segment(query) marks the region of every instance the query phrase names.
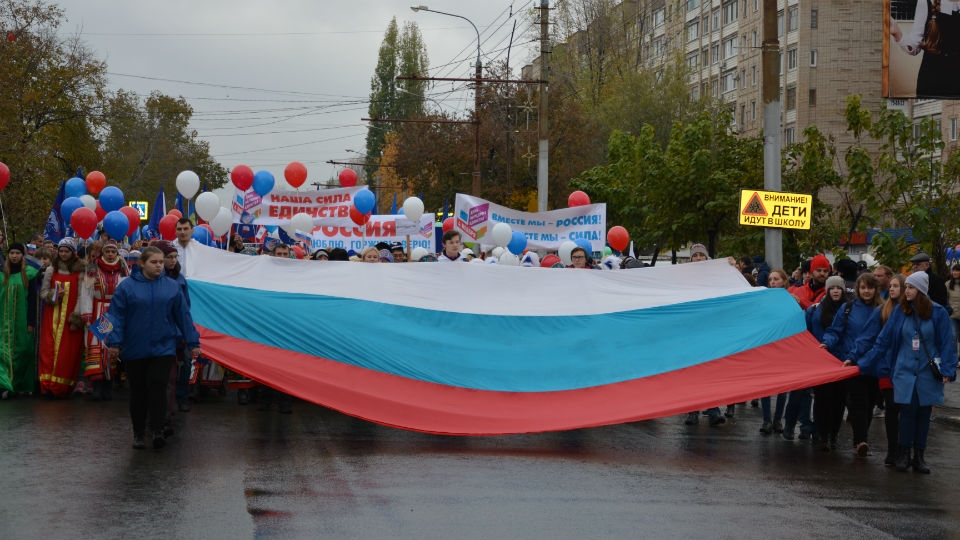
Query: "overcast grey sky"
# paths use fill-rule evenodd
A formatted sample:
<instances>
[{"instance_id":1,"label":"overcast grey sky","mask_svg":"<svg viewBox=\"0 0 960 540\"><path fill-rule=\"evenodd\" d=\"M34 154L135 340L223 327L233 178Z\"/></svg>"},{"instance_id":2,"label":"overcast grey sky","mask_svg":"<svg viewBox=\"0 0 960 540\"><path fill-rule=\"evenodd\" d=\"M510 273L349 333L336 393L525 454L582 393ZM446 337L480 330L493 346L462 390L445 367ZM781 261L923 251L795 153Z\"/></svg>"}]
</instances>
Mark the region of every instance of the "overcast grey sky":
<instances>
[{"instance_id":1,"label":"overcast grey sky","mask_svg":"<svg viewBox=\"0 0 960 540\"><path fill-rule=\"evenodd\" d=\"M283 168L291 161L302 161L309 170L308 182L325 181L340 170L326 161L355 159L365 148L366 122L370 84L385 29L391 18L418 23L426 45L432 76L471 77L476 54L476 32L466 21L428 12L413 13L409 7L418 4L467 17L479 27L483 62L505 59L512 29L517 25L509 60L515 73L532 59L538 43L530 43L530 18L524 14L533 2L428 0L280 0L273 2L246 0L170 0L162 3L135 0L59 0L68 20L61 29L64 34L79 33L94 52L108 63L109 85L146 95L155 90L171 96L183 96L194 108L193 125L200 137L210 142L213 156L229 169L238 164L272 171L279 182L283 177ZM428 94L447 111L466 113L473 108L472 92L459 90L465 83L438 83Z\"/></svg>"}]
</instances>

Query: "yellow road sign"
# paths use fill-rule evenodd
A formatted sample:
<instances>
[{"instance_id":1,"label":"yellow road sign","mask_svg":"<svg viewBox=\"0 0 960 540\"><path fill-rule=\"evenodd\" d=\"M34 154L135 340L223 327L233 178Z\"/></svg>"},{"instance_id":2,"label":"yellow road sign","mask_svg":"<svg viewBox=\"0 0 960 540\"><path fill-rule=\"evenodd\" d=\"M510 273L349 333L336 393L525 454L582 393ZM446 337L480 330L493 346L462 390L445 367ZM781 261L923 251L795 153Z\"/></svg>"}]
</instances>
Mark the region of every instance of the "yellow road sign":
<instances>
[{"instance_id":1,"label":"yellow road sign","mask_svg":"<svg viewBox=\"0 0 960 540\"><path fill-rule=\"evenodd\" d=\"M802 194L749 190L741 190L739 223L743 225L799 229L810 229L812 216L812 196L808 194Z\"/></svg>"}]
</instances>

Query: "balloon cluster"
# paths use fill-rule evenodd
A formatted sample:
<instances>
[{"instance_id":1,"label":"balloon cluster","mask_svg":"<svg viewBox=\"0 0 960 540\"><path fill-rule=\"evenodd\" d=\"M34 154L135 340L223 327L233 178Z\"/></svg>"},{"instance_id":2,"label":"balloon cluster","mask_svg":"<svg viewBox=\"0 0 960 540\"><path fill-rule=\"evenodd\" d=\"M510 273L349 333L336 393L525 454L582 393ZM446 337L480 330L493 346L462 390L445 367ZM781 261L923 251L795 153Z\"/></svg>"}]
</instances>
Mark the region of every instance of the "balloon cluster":
<instances>
[{"instance_id":1,"label":"balloon cluster","mask_svg":"<svg viewBox=\"0 0 960 540\"><path fill-rule=\"evenodd\" d=\"M61 216L70 226L78 237L88 240L96 231L98 224L102 224L103 231L113 239L136 236L139 232L141 216L138 210L125 204L123 192L117 186L106 186L107 178L101 171L92 171L85 178L73 177L66 181L64 185L65 198L61 204ZM97 200L93 195L100 195Z\"/></svg>"}]
</instances>

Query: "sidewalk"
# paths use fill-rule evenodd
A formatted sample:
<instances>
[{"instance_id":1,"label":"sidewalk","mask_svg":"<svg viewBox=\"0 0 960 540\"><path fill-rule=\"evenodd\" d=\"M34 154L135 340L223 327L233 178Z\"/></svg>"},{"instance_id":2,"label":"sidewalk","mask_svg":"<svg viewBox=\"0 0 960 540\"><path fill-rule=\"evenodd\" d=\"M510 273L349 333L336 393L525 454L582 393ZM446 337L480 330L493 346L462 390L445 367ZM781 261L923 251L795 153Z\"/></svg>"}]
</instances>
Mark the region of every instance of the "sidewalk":
<instances>
[{"instance_id":1,"label":"sidewalk","mask_svg":"<svg viewBox=\"0 0 960 540\"><path fill-rule=\"evenodd\" d=\"M960 382L952 382L946 384L944 389L945 403L941 406L935 406L933 409L933 415L932 420L936 422L950 424L956 426L960 426Z\"/></svg>"}]
</instances>

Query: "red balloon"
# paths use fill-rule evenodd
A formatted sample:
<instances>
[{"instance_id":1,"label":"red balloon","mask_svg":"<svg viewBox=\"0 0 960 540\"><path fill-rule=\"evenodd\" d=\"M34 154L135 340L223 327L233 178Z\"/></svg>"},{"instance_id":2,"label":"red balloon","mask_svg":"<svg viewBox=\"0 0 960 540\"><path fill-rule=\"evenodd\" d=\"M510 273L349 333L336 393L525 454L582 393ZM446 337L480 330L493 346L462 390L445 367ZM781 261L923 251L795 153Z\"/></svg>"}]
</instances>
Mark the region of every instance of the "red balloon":
<instances>
[{"instance_id":1,"label":"red balloon","mask_svg":"<svg viewBox=\"0 0 960 540\"><path fill-rule=\"evenodd\" d=\"M588 205L591 203L589 196L585 192L577 190L571 193L568 198L568 207L575 207L579 206Z\"/></svg>"},{"instance_id":2,"label":"red balloon","mask_svg":"<svg viewBox=\"0 0 960 540\"><path fill-rule=\"evenodd\" d=\"M139 226L141 219L139 211L132 207L128 206L124 206L118 210L125 215L130 223L126 236L130 236Z\"/></svg>"},{"instance_id":3,"label":"red balloon","mask_svg":"<svg viewBox=\"0 0 960 540\"><path fill-rule=\"evenodd\" d=\"M176 236L176 225L179 218L173 215L169 214L160 219L158 226L159 231L163 239L168 240L173 240Z\"/></svg>"},{"instance_id":4,"label":"red balloon","mask_svg":"<svg viewBox=\"0 0 960 540\"><path fill-rule=\"evenodd\" d=\"M8 183L10 178L10 173L9 169L6 164L0 161L0 190L4 189Z\"/></svg>"},{"instance_id":5,"label":"red balloon","mask_svg":"<svg viewBox=\"0 0 960 540\"><path fill-rule=\"evenodd\" d=\"M254 178L254 173L252 169L245 165L237 165L231 172L231 180L237 189L243 191L247 191L252 185Z\"/></svg>"},{"instance_id":6,"label":"red balloon","mask_svg":"<svg viewBox=\"0 0 960 540\"><path fill-rule=\"evenodd\" d=\"M610 246L613 249L620 252L624 251L628 247L629 241L629 233L623 226L612 226L607 235L607 242Z\"/></svg>"},{"instance_id":7,"label":"red balloon","mask_svg":"<svg viewBox=\"0 0 960 540\"><path fill-rule=\"evenodd\" d=\"M454 228L454 219L451 215L451 217L447 217L442 223L442 231L445 232Z\"/></svg>"},{"instance_id":8,"label":"red balloon","mask_svg":"<svg viewBox=\"0 0 960 540\"><path fill-rule=\"evenodd\" d=\"M371 216L372 212L366 214L362 214L357 210L355 206L351 205L349 211L351 220L357 225L361 226L367 223Z\"/></svg>"},{"instance_id":9,"label":"red balloon","mask_svg":"<svg viewBox=\"0 0 960 540\"><path fill-rule=\"evenodd\" d=\"M305 251L301 246L297 245L296 245L291 248L291 250L295 255L297 259L303 259L305 256Z\"/></svg>"},{"instance_id":10,"label":"red balloon","mask_svg":"<svg viewBox=\"0 0 960 540\"><path fill-rule=\"evenodd\" d=\"M106 185L106 177L101 171L91 171L85 178L87 190L90 194L95 195L99 193Z\"/></svg>"},{"instance_id":11,"label":"red balloon","mask_svg":"<svg viewBox=\"0 0 960 540\"><path fill-rule=\"evenodd\" d=\"M170 210L167 214L167 215L171 215L175 216L178 220L182 218L182 213L177 209L175 208Z\"/></svg>"},{"instance_id":12,"label":"red balloon","mask_svg":"<svg viewBox=\"0 0 960 540\"><path fill-rule=\"evenodd\" d=\"M298 188L307 180L307 169L302 163L294 161L288 164L284 171L284 176L287 182L294 188Z\"/></svg>"},{"instance_id":13,"label":"red balloon","mask_svg":"<svg viewBox=\"0 0 960 540\"><path fill-rule=\"evenodd\" d=\"M95 213L95 214L97 218L98 222L103 220L107 213L103 208L98 199L96 206Z\"/></svg>"},{"instance_id":14,"label":"red balloon","mask_svg":"<svg viewBox=\"0 0 960 540\"><path fill-rule=\"evenodd\" d=\"M358 180L356 172L351 169L343 169L339 174L339 182L342 187L352 187L356 185Z\"/></svg>"},{"instance_id":15,"label":"red balloon","mask_svg":"<svg viewBox=\"0 0 960 540\"><path fill-rule=\"evenodd\" d=\"M81 238L86 239L90 238L95 231L99 220L95 212L85 207L82 207L75 210L70 217L70 225L76 234Z\"/></svg>"}]
</instances>

